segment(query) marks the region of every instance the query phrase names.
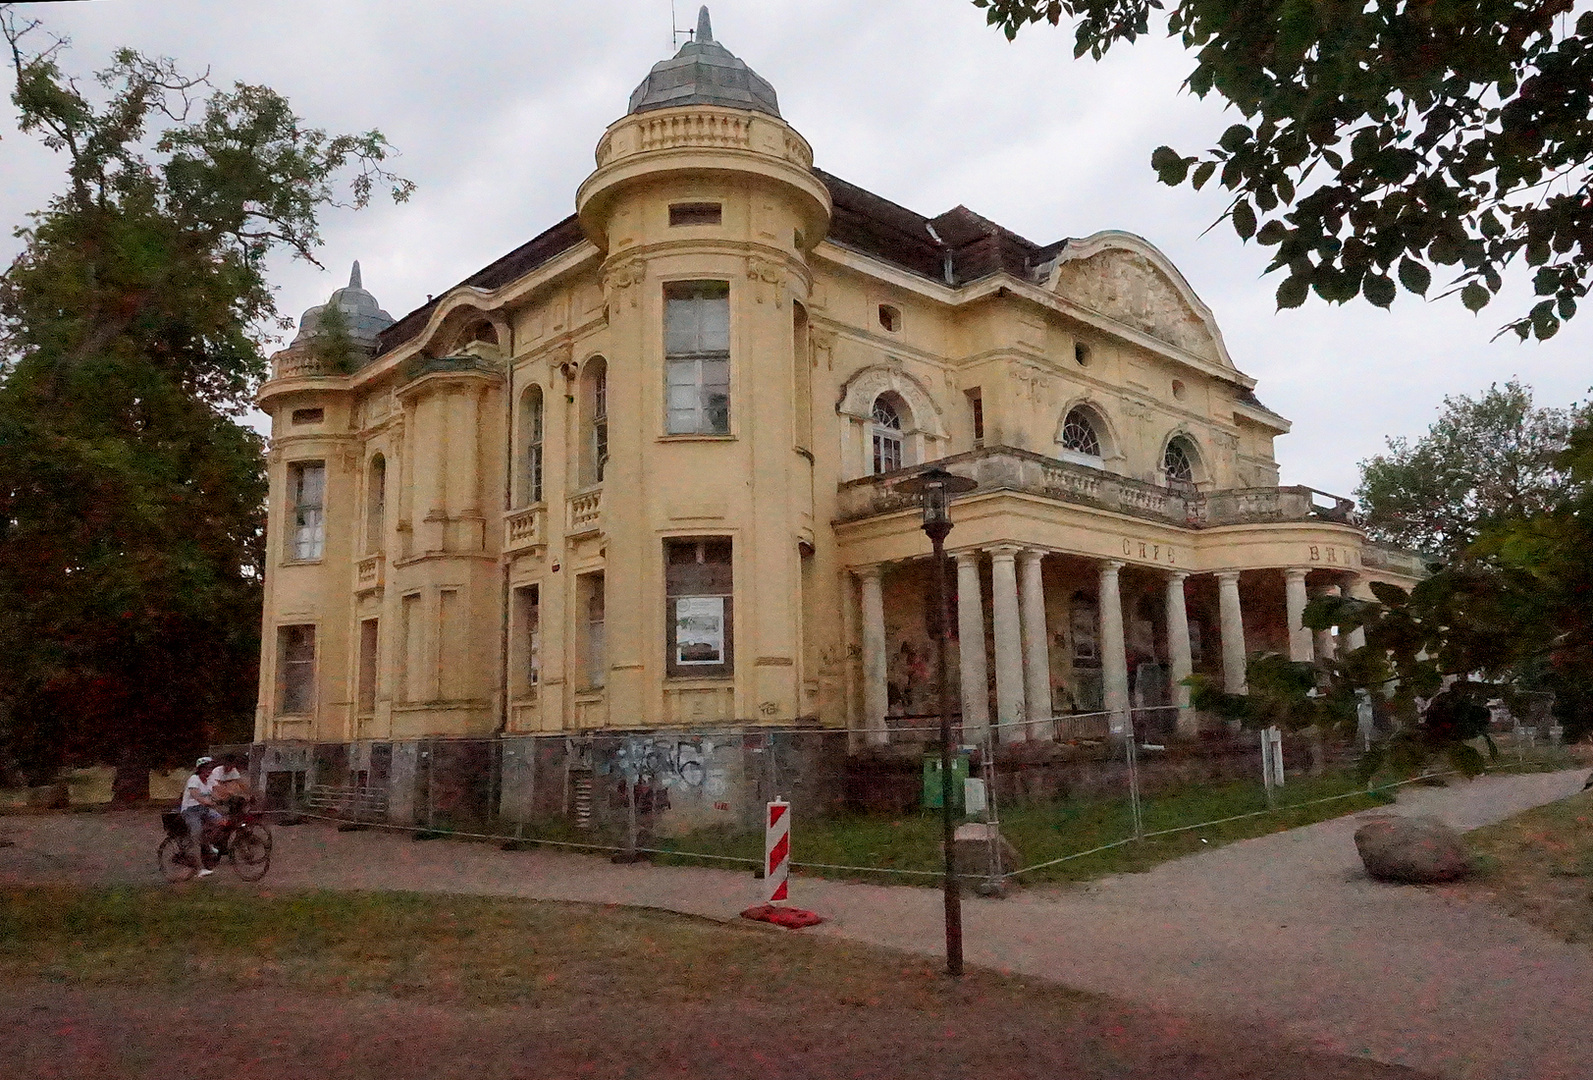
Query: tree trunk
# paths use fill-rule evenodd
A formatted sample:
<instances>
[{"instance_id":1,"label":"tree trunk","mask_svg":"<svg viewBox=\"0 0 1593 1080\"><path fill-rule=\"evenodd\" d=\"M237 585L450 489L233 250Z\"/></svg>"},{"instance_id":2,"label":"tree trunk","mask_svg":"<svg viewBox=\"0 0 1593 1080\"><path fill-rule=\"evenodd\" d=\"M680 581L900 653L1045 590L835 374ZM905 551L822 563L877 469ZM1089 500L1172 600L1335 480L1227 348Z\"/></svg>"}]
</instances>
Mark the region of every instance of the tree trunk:
<instances>
[{"instance_id":1,"label":"tree trunk","mask_svg":"<svg viewBox=\"0 0 1593 1080\"><path fill-rule=\"evenodd\" d=\"M149 768L147 761L137 751L129 749L123 751L117 762L113 783L112 804L124 804L148 801L150 797Z\"/></svg>"}]
</instances>

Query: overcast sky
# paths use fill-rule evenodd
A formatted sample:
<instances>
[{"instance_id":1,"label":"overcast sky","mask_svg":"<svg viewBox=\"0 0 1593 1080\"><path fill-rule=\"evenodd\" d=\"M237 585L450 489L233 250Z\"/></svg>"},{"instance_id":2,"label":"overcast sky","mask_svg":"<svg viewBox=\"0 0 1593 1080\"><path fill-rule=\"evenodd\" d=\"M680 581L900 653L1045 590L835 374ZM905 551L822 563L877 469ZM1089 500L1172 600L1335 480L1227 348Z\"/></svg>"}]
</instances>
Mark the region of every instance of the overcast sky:
<instances>
[{"instance_id":1,"label":"overcast sky","mask_svg":"<svg viewBox=\"0 0 1593 1080\"><path fill-rule=\"evenodd\" d=\"M1009 44L968 0L720 0L713 8L714 36L775 85L784 117L811 141L818 166L929 216L960 203L1039 243L1111 228L1138 232L1167 253L1215 314L1236 365L1258 379L1260 400L1294 421L1294 432L1276 442L1284 480L1348 494L1358 479L1356 462L1382 449L1385 436L1425 432L1445 394L1471 394L1516 375L1536 388L1539 404L1565 405L1589 393L1593 312L1546 344L1489 339L1529 298L1523 288L1474 317L1453 300L1429 304L1403 293L1391 312L1310 301L1302 311L1274 312L1276 276L1262 277L1266 249L1240 243L1226 224L1205 232L1224 204L1219 193L1161 187L1147 164L1152 149L1166 142L1188 154L1204 149L1235 117L1179 91L1192 60L1158 35L1096 63L1071 59L1071 32L1037 25ZM395 167L420 185L409 203L325 215L322 269L285 261L272 269L282 310L295 315L345 282L351 259L361 260L365 285L396 318L572 212L575 188L593 168L593 149L652 63L672 53L670 0L207 0L88 0L19 6L74 39L65 67L83 73L102 66L117 45L173 57L190 70L210 68L213 81L264 83L285 94L308 123L337 132L380 128L403 153ZM8 233L61 186L61 161L16 130L8 103L0 129L0 256L9 261L18 246ZM679 25L694 24L697 4L676 0Z\"/></svg>"}]
</instances>

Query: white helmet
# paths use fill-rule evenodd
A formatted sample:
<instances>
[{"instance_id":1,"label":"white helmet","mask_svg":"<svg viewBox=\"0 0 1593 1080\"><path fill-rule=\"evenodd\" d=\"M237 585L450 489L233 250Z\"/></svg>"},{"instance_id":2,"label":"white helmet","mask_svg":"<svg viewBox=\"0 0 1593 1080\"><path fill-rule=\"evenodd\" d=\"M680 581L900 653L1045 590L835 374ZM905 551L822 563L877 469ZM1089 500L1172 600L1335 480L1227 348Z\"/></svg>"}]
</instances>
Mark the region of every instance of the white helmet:
<instances>
[{"instance_id":1,"label":"white helmet","mask_svg":"<svg viewBox=\"0 0 1593 1080\"><path fill-rule=\"evenodd\" d=\"M213 763L214 759L209 756L201 756L196 762L194 769L195 772L207 765Z\"/></svg>"}]
</instances>

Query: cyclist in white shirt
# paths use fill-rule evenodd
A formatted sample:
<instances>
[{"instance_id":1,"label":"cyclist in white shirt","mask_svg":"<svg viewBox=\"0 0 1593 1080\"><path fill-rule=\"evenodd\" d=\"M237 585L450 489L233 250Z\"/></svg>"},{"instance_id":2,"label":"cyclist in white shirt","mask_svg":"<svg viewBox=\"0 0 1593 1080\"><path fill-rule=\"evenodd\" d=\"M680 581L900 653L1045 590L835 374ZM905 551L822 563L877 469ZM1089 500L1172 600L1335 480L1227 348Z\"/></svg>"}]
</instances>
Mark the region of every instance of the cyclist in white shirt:
<instances>
[{"instance_id":1,"label":"cyclist in white shirt","mask_svg":"<svg viewBox=\"0 0 1593 1080\"><path fill-rule=\"evenodd\" d=\"M213 797L214 777L217 762L206 755L197 760L194 772L186 782L180 807L181 814L196 842L195 851L200 857L199 877L209 876L214 871L206 866L204 834L208 826L221 820L222 816Z\"/></svg>"}]
</instances>

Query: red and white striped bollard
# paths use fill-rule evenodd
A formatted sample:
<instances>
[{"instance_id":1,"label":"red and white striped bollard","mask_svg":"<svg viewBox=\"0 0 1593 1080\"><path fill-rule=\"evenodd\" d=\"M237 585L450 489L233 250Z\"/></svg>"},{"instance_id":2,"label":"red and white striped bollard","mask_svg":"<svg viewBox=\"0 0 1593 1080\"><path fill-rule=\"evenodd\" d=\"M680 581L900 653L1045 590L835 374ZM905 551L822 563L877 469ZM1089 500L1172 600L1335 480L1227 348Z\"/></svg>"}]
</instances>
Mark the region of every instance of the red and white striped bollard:
<instances>
[{"instance_id":1,"label":"red and white striped bollard","mask_svg":"<svg viewBox=\"0 0 1593 1080\"><path fill-rule=\"evenodd\" d=\"M788 878L790 847L790 804L778 797L766 805L766 835L764 872L770 904L788 902Z\"/></svg>"}]
</instances>

